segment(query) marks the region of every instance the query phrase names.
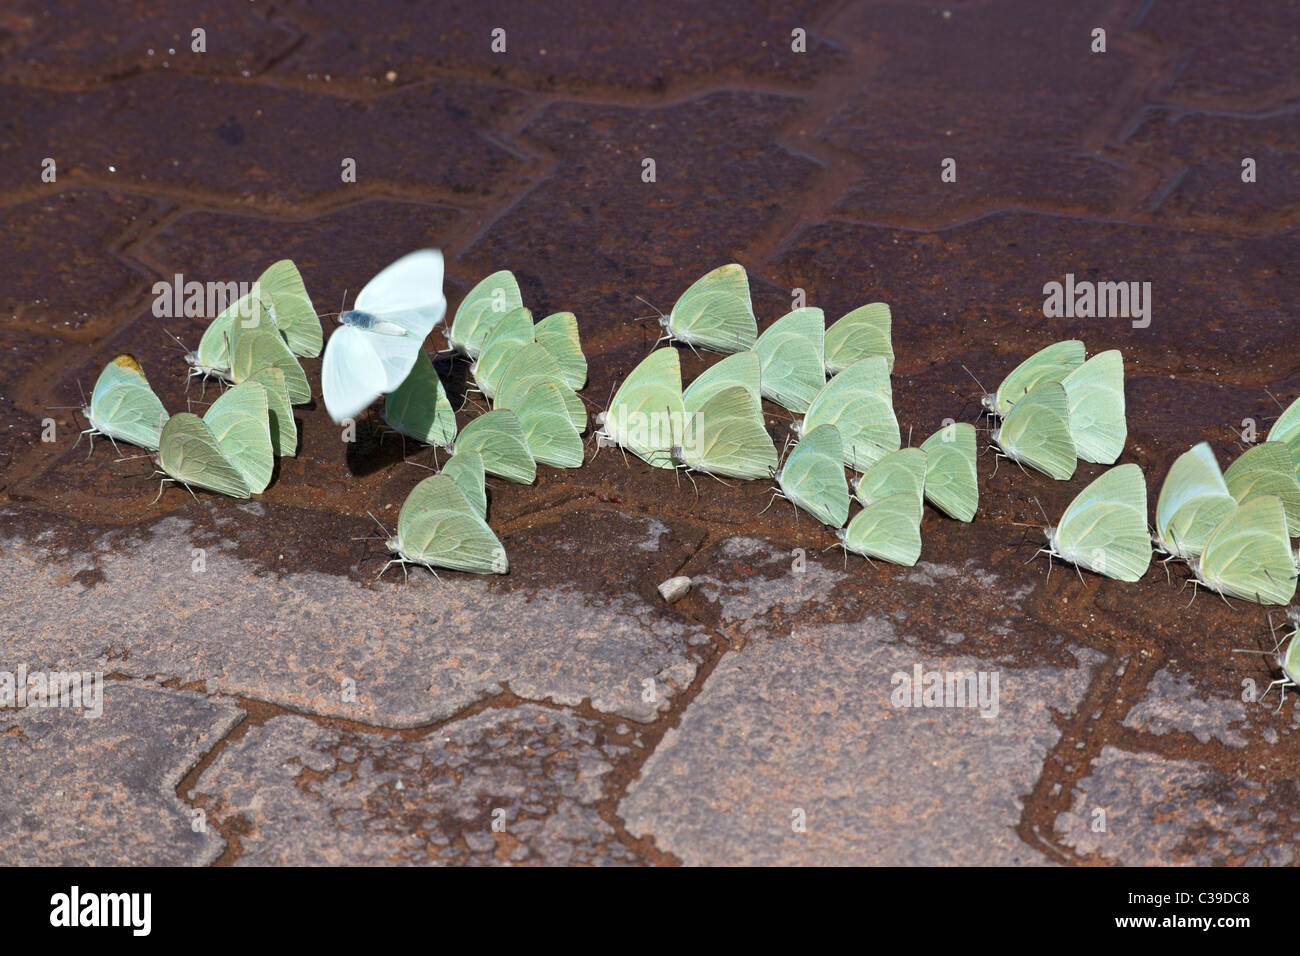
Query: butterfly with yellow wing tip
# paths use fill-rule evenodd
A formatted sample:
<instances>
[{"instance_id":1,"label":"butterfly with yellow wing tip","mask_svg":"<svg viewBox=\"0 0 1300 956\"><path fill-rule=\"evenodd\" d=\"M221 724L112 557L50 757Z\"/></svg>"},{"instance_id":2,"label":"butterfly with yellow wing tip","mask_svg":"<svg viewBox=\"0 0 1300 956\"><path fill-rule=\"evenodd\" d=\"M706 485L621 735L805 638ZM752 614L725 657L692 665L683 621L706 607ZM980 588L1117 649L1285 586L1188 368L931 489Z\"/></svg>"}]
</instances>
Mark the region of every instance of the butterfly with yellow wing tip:
<instances>
[{"instance_id":1,"label":"butterfly with yellow wing tip","mask_svg":"<svg viewBox=\"0 0 1300 956\"><path fill-rule=\"evenodd\" d=\"M473 573L508 573L509 566L505 551L497 537L473 505L468 501L452 478L444 474L436 474L422 480L407 497L399 514L397 533L385 543L395 556L384 566L417 564L430 568L442 568Z\"/></svg>"},{"instance_id":2,"label":"butterfly with yellow wing tip","mask_svg":"<svg viewBox=\"0 0 1300 956\"><path fill-rule=\"evenodd\" d=\"M150 387L142 367L132 354L117 355L104 369L95 384L89 405L81 410L91 426L82 433L89 435L92 442L95 435L102 435L113 441L120 440L151 451L158 450L163 425L168 416L161 402Z\"/></svg>"},{"instance_id":3,"label":"butterfly with yellow wing tip","mask_svg":"<svg viewBox=\"0 0 1300 956\"><path fill-rule=\"evenodd\" d=\"M677 301L669 314L660 316L660 325L666 330L662 340L723 352L738 352L753 348L757 337L757 323L754 315L746 271L742 265L732 263L712 270L690 286Z\"/></svg>"}]
</instances>

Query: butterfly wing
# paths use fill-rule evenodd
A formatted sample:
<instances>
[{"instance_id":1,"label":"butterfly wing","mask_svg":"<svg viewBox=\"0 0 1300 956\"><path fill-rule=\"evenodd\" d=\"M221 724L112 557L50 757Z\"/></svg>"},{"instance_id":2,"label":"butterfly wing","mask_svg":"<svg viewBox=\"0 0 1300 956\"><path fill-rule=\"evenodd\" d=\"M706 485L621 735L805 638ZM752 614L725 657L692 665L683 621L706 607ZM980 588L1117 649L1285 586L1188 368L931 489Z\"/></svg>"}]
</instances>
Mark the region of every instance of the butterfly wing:
<instances>
[{"instance_id":1,"label":"butterfly wing","mask_svg":"<svg viewBox=\"0 0 1300 956\"><path fill-rule=\"evenodd\" d=\"M757 324L753 311L747 275L742 265L732 263L713 270L702 277L686 290L674 306L668 320L667 329L673 337L687 344L724 352L736 352L753 348L757 337Z\"/></svg>"},{"instance_id":2,"label":"butterfly wing","mask_svg":"<svg viewBox=\"0 0 1300 956\"><path fill-rule=\"evenodd\" d=\"M447 447L455 440L457 429L455 415L441 380L426 353L421 349L411 372L400 386L386 396L384 416L389 426L401 433L424 443Z\"/></svg>"},{"instance_id":3,"label":"butterfly wing","mask_svg":"<svg viewBox=\"0 0 1300 956\"><path fill-rule=\"evenodd\" d=\"M891 373L894 363L891 335L892 318L890 308L886 303L878 302L868 304L851 311L827 328L825 335L825 369L833 377L864 357L879 356L885 358L887 371Z\"/></svg>"},{"instance_id":4,"label":"butterfly wing","mask_svg":"<svg viewBox=\"0 0 1300 956\"><path fill-rule=\"evenodd\" d=\"M293 353L298 356L317 357L323 348L323 331L298 269L292 260L284 259L272 264L257 280L261 295L269 306L271 317Z\"/></svg>"},{"instance_id":5,"label":"butterfly wing","mask_svg":"<svg viewBox=\"0 0 1300 956\"><path fill-rule=\"evenodd\" d=\"M924 496L933 505L946 514L958 520L968 522L972 520L978 508L979 494L976 460L976 442L975 429L969 423L953 423L943 427L920 446L926 457Z\"/></svg>"},{"instance_id":6,"label":"butterfly wing","mask_svg":"<svg viewBox=\"0 0 1300 956\"><path fill-rule=\"evenodd\" d=\"M1118 349L1098 353L1061 380L1067 395L1070 433L1079 458L1090 462L1108 464L1115 462L1123 451L1127 436L1123 359Z\"/></svg>"},{"instance_id":7,"label":"butterfly wing","mask_svg":"<svg viewBox=\"0 0 1300 956\"><path fill-rule=\"evenodd\" d=\"M511 272L503 270L484 277L466 296L457 310L448 335L449 342L453 349L471 358L477 358L484 341L499 320L507 314L523 306L522 296L517 281Z\"/></svg>"},{"instance_id":8,"label":"butterfly wing","mask_svg":"<svg viewBox=\"0 0 1300 956\"><path fill-rule=\"evenodd\" d=\"M685 462L692 468L709 474L745 479L754 479L773 475L777 464L776 450L764 426L760 410L755 406L744 388L734 387L725 390L710 399L690 421L685 430L682 447Z\"/></svg>"},{"instance_id":9,"label":"butterfly wing","mask_svg":"<svg viewBox=\"0 0 1300 956\"><path fill-rule=\"evenodd\" d=\"M1106 471L1086 487L1067 508L1055 531L1054 541L1060 554L1073 563L1107 577L1130 582L1139 580L1148 568L1152 555L1151 542L1147 527L1146 483L1140 467L1135 464L1126 464Z\"/></svg>"},{"instance_id":10,"label":"butterfly wing","mask_svg":"<svg viewBox=\"0 0 1300 956\"><path fill-rule=\"evenodd\" d=\"M841 442L834 426L824 425L805 435L792 449L776 477L785 497L829 527L842 528L847 520L849 505L848 487L845 475Z\"/></svg>"},{"instance_id":11,"label":"butterfly wing","mask_svg":"<svg viewBox=\"0 0 1300 956\"><path fill-rule=\"evenodd\" d=\"M548 350L559 368L565 384L575 391L585 387L588 373L588 362L582 350L576 317L570 312L561 312L550 315L538 322L533 330L535 340Z\"/></svg>"},{"instance_id":12,"label":"butterfly wing","mask_svg":"<svg viewBox=\"0 0 1300 956\"><path fill-rule=\"evenodd\" d=\"M1199 579L1220 593L1263 604L1287 604L1295 592L1297 575L1295 557L1290 548L1285 514L1281 501L1274 496L1265 495L1253 498L1235 509L1210 535L1195 570Z\"/></svg>"},{"instance_id":13,"label":"butterfly wing","mask_svg":"<svg viewBox=\"0 0 1300 956\"><path fill-rule=\"evenodd\" d=\"M1067 340L1052 344L1028 357L1003 380L996 393L995 412L1005 416L1013 406L1035 386L1043 382L1059 382L1084 363L1085 351L1083 342L1078 340Z\"/></svg>"},{"instance_id":14,"label":"butterfly wing","mask_svg":"<svg viewBox=\"0 0 1300 956\"><path fill-rule=\"evenodd\" d=\"M921 550L920 524L921 520L921 505L915 494L903 493L884 498L866 507L855 516L846 529L843 542L846 549L865 556L877 558L905 566L913 566L919 558Z\"/></svg>"},{"instance_id":15,"label":"butterfly wing","mask_svg":"<svg viewBox=\"0 0 1300 956\"><path fill-rule=\"evenodd\" d=\"M143 371L137 360L129 354L121 354L114 358L101 373L93 390L88 415L91 426L103 435L150 450L158 450L163 424L168 416L161 402L151 388Z\"/></svg>"},{"instance_id":16,"label":"butterfly wing","mask_svg":"<svg viewBox=\"0 0 1300 956\"><path fill-rule=\"evenodd\" d=\"M406 255L388 266L366 284L356 298L355 308L402 327L418 348L436 323L444 317L446 305L443 290L443 259L440 250L424 249ZM398 385L409 370L409 365L392 385Z\"/></svg>"},{"instance_id":17,"label":"butterfly wing","mask_svg":"<svg viewBox=\"0 0 1300 956\"><path fill-rule=\"evenodd\" d=\"M995 440L1009 458L1031 466L1057 480L1067 480L1073 475L1077 462L1069 427L1068 408L1065 390L1059 382L1041 382L1031 390L1010 411L994 435Z\"/></svg>"},{"instance_id":18,"label":"butterfly wing","mask_svg":"<svg viewBox=\"0 0 1300 956\"><path fill-rule=\"evenodd\" d=\"M162 429L159 451L159 457L163 470L170 476L188 486L197 486L236 498L250 498L251 490L239 471L223 452L211 430L202 419L192 413L184 412L171 417Z\"/></svg>"},{"instance_id":19,"label":"butterfly wing","mask_svg":"<svg viewBox=\"0 0 1300 956\"><path fill-rule=\"evenodd\" d=\"M370 339L377 338L351 325L341 325L334 332L326 344L322 366L322 389L327 410L336 424L355 418L386 391L387 378L382 364L370 345Z\"/></svg>"},{"instance_id":20,"label":"butterfly wing","mask_svg":"<svg viewBox=\"0 0 1300 956\"><path fill-rule=\"evenodd\" d=\"M535 461L530 453L520 422L512 410L497 409L478 416L461 430L454 448L478 452L482 457L486 472L516 483L531 484L536 476Z\"/></svg>"},{"instance_id":21,"label":"butterfly wing","mask_svg":"<svg viewBox=\"0 0 1300 956\"><path fill-rule=\"evenodd\" d=\"M761 394L795 413L804 413L825 383L824 360L824 315L820 308L802 308L793 311L779 319L759 337L754 349L760 360Z\"/></svg>"}]
</instances>

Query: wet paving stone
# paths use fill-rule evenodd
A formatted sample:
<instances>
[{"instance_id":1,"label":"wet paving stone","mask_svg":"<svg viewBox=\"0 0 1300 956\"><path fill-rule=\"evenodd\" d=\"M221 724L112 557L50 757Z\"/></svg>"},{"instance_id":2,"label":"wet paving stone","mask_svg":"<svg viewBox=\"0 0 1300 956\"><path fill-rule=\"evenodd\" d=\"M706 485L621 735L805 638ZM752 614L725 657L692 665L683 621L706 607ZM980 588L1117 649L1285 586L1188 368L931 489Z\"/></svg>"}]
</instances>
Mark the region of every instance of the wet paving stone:
<instances>
[{"instance_id":1,"label":"wet paving stone","mask_svg":"<svg viewBox=\"0 0 1300 956\"><path fill-rule=\"evenodd\" d=\"M622 842L597 809L611 765L639 741L615 742L600 724L568 713L527 705L475 714L419 736L384 736L329 728L297 716L277 716L230 744L204 772L188 796L238 843L237 865L520 865L633 864L645 862Z\"/></svg>"},{"instance_id":2,"label":"wet paving stone","mask_svg":"<svg viewBox=\"0 0 1300 956\"><path fill-rule=\"evenodd\" d=\"M416 726L440 719L507 687L522 697L575 706L588 699L596 709L646 723L694 679L699 627L682 620L665 619L633 593L586 594L571 584L528 587L528 560L519 584L420 573L362 585L348 576L288 568L276 575L238 553L239 528L262 507L252 502L215 519L212 535L198 535L190 522L175 517L97 538L93 552L66 551L49 539L7 549L2 563L12 651L54 665L94 661L128 675L203 685L209 693L239 694L305 711L393 727ZM284 554L250 528L258 554ZM644 681L654 681L655 693L647 698ZM352 562L366 553L352 547Z\"/></svg>"},{"instance_id":3,"label":"wet paving stone","mask_svg":"<svg viewBox=\"0 0 1300 956\"><path fill-rule=\"evenodd\" d=\"M970 863L1033 864L1046 862L1013 832L1022 810L1020 799L1038 775L1043 758L1058 738L1051 711L1072 709L1087 682L1087 668L999 669L998 715L985 720L976 709L894 707L895 674L910 676L918 663L926 671L990 671L990 664L957 652L921 652L898 641L907 624L867 618L850 625L798 628L778 637L755 640L720 663L678 726L667 734L618 808L632 834L654 833L657 845L691 864L951 864Z\"/></svg>"},{"instance_id":4,"label":"wet paving stone","mask_svg":"<svg viewBox=\"0 0 1300 956\"><path fill-rule=\"evenodd\" d=\"M482 196L518 162L508 151L483 136L482 131L512 101L509 93L448 82L401 91L373 100L353 100L213 78L143 73L101 89L41 94L50 115L41 127L16 129L22 138L7 153L11 161L39 172L41 158L52 155L72 177L118 188L202 198L201 205L231 205L259 209L330 199L339 203L345 190L394 190L446 197L455 194ZM344 159L355 161L355 182L344 181ZM458 105L469 98L477 103L473 115ZM160 142L159 129L169 132Z\"/></svg>"},{"instance_id":5,"label":"wet paving stone","mask_svg":"<svg viewBox=\"0 0 1300 956\"><path fill-rule=\"evenodd\" d=\"M0 23L7 35L0 49L0 79L54 85L88 85L148 71L206 74L246 77L260 73L296 42L294 31L280 24L268 21L265 9L249 3L216 7L199 3L171 3L163 5L137 1L94 6L70 0L22 0L12 5ZM203 29L202 52L197 51L194 29Z\"/></svg>"},{"instance_id":6,"label":"wet paving stone","mask_svg":"<svg viewBox=\"0 0 1300 956\"><path fill-rule=\"evenodd\" d=\"M0 842L11 865L123 865L173 866L210 864L223 851L223 841L176 796L176 788L187 772L243 717L243 711L230 702L144 684L114 680L103 683L101 715L95 718L76 708L31 706L0 710L0 771L7 783L0 795ZM6 647L2 668L12 675L25 659L11 645ZM29 675L42 667L33 660L27 660Z\"/></svg>"},{"instance_id":7,"label":"wet paving stone","mask_svg":"<svg viewBox=\"0 0 1300 956\"><path fill-rule=\"evenodd\" d=\"M688 84L740 82L806 83L842 62L844 55L815 30L829 3L802 4L797 11L769 0L747 5L742 16L724 5L712 6L681 0L620 8L617 16L596 0L558 5L540 5L521 0L491 6L460 6L413 20L401 6L371 5L364 26L344 34L309 3L294 1L284 7L285 14L308 38L276 71L284 77L347 84L399 85L452 75L547 92L565 91L660 94ZM792 30L801 27L807 32L805 53L792 52Z\"/></svg>"},{"instance_id":8,"label":"wet paving stone","mask_svg":"<svg viewBox=\"0 0 1300 956\"><path fill-rule=\"evenodd\" d=\"M1057 834L1083 856L1130 865L1292 865L1295 860L1294 848L1296 784L1292 779L1265 786L1253 778L1235 779L1196 761L1172 760L1150 754L1130 753L1116 747L1107 747L1091 767L1090 774L1078 784L1072 809L1056 819Z\"/></svg>"}]
</instances>

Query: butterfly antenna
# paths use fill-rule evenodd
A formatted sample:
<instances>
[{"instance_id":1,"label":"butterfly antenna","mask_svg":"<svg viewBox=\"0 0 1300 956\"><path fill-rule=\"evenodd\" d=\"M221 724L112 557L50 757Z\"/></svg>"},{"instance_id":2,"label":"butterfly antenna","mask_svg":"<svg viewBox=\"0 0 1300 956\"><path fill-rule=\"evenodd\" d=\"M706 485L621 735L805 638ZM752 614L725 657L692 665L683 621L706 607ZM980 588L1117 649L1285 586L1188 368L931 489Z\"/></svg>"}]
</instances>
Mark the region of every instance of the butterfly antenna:
<instances>
[{"instance_id":1,"label":"butterfly antenna","mask_svg":"<svg viewBox=\"0 0 1300 956\"><path fill-rule=\"evenodd\" d=\"M662 318L666 315L663 313L653 304L640 295L635 295L636 298L654 311L655 315L646 317L644 318L651 318L655 317ZM640 321L641 319L636 320Z\"/></svg>"},{"instance_id":2,"label":"butterfly antenna","mask_svg":"<svg viewBox=\"0 0 1300 956\"><path fill-rule=\"evenodd\" d=\"M975 382L980 389L982 394L988 394L978 379L970 369L963 364L960 365Z\"/></svg>"},{"instance_id":3,"label":"butterfly antenna","mask_svg":"<svg viewBox=\"0 0 1300 956\"><path fill-rule=\"evenodd\" d=\"M1277 399L1271 392L1268 388L1264 388L1265 393L1277 404L1279 408L1285 410L1285 407L1282 402Z\"/></svg>"},{"instance_id":4,"label":"butterfly antenna","mask_svg":"<svg viewBox=\"0 0 1300 956\"><path fill-rule=\"evenodd\" d=\"M1036 495L1033 499L1038 507L1045 521L1047 527L1051 527L1051 522Z\"/></svg>"}]
</instances>

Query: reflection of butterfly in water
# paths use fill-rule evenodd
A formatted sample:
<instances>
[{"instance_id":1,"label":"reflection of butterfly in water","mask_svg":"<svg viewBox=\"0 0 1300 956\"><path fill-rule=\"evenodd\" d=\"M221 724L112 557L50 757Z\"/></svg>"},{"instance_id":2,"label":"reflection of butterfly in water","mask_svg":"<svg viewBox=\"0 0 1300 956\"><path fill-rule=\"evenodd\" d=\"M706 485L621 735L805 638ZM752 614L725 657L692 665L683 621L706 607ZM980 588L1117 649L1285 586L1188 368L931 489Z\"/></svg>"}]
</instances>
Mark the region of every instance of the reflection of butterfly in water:
<instances>
[{"instance_id":1,"label":"reflection of butterfly in water","mask_svg":"<svg viewBox=\"0 0 1300 956\"><path fill-rule=\"evenodd\" d=\"M445 299L442 291L443 263L440 251L423 249L397 260L368 282L356 299L355 308L340 315L341 326L326 344L322 370L322 384L327 411L337 423L356 416L380 396L393 391L407 378L418 357L424 338L445 313Z\"/></svg>"}]
</instances>

